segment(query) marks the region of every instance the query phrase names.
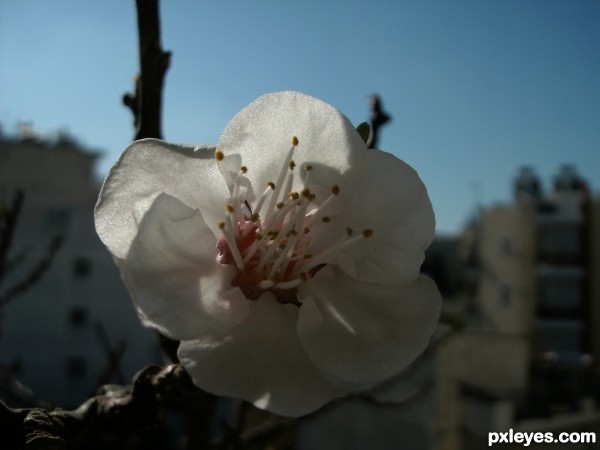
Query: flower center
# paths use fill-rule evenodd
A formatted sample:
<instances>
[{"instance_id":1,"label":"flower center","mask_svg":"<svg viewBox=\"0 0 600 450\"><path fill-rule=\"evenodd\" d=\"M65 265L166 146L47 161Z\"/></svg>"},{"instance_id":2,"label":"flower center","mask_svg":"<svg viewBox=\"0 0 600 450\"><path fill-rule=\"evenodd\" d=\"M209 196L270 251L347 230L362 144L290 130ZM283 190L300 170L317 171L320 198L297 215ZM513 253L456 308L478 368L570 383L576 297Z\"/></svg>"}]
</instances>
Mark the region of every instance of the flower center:
<instances>
[{"instance_id":1,"label":"flower center","mask_svg":"<svg viewBox=\"0 0 600 450\"><path fill-rule=\"evenodd\" d=\"M335 256L360 240L371 236L373 231L368 229L354 235L352 228L340 228L331 240L323 238L324 232L331 232L326 228L335 226L332 219L327 213L340 194L340 188L334 184L321 200L307 188L313 167L309 164L298 169L292 157L299 144L298 137L294 136L289 150L283 162L275 182L269 181L263 193L251 204L248 199L252 190L251 182L246 176L248 168L243 165L234 170L229 167L237 156L227 157L218 149L214 156L230 191L230 196L225 206L226 218L218 224L224 235L217 241L218 263L236 266L238 273L232 284L239 287L248 299L257 300L264 291L271 291L279 303L291 303L301 306L297 294L297 288L324 267L336 260ZM304 171L302 190L291 191L299 170Z\"/></svg>"}]
</instances>

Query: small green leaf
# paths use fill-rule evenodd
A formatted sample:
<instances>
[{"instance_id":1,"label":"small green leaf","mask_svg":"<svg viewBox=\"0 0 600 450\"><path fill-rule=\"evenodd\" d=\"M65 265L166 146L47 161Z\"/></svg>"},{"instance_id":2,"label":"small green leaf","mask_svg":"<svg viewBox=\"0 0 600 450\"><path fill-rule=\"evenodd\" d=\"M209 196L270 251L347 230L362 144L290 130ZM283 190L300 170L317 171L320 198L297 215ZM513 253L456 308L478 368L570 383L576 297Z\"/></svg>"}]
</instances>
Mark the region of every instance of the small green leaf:
<instances>
[{"instance_id":1,"label":"small green leaf","mask_svg":"<svg viewBox=\"0 0 600 450\"><path fill-rule=\"evenodd\" d=\"M356 130L359 134L366 144L368 140L370 135L370 126L367 122L363 122L356 127Z\"/></svg>"}]
</instances>

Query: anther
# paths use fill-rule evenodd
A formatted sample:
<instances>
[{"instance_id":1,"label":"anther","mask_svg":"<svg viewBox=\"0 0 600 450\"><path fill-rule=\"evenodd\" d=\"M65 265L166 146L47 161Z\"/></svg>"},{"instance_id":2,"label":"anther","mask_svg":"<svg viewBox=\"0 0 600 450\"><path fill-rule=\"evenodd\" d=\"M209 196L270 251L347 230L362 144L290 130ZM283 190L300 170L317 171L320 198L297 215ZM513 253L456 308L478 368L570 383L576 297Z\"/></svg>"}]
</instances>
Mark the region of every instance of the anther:
<instances>
[{"instance_id":1,"label":"anther","mask_svg":"<svg viewBox=\"0 0 600 450\"><path fill-rule=\"evenodd\" d=\"M269 187L273 190L275 190L275 184L273 182L269 182L267 183L268 187Z\"/></svg>"},{"instance_id":2,"label":"anther","mask_svg":"<svg viewBox=\"0 0 600 450\"><path fill-rule=\"evenodd\" d=\"M362 233L365 238L367 238L371 237L374 233L374 231L370 229L364 229Z\"/></svg>"},{"instance_id":3,"label":"anther","mask_svg":"<svg viewBox=\"0 0 600 450\"><path fill-rule=\"evenodd\" d=\"M224 229L226 225L225 222L221 222L218 224L219 228L223 230Z\"/></svg>"},{"instance_id":4,"label":"anther","mask_svg":"<svg viewBox=\"0 0 600 450\"><path fill-rule=\"evenodd\" d=\"M340 191L340 190L339 186L335 185L334 185L331 190L332 194L334 195L338 195Z\"/></svg>"},{"instance_id":5,"label":"anther","mask_svg":"<svg viewBox=\"0 0 600 450\"><path fill-rule=\"evenodd\" d=\"M224 158L224 153L221 151L217 150L215 153L215 159L218 161L222 161Z\"/></svg>"},{"instance_id":6,"label":"anther","mask_svg":"<svg viewBox=\"0 0 600 450\"><path fill-rule=\"evenodd\" d=\"M294 136L292 138L292 144L293 146L297 146L299 143L298 137Z\"/></svg>"},{"instance_id":7,"label":"anther","mask_svg":"<svg viewBox=\"0 0 600 450\"><path fill-rule=\"evenodd\" d=\"M240 167L240 171L242 174L246 174L248 170L246 166L242 166Z\"/></svg>"},{"instance_id":8,"label":"anther","mask_svg":"<svg viewBox=\"0 0 600 450\"><path fill-rule=\"evenodd\" d=\"M292 170L296 167L296 163L292 160L289 163L289 169Z\"/></svg>"},{"instance_id":9,"label":"anther","mask_svg":"<svg viewBox=\"0 0 600 450\"><path fill-rule=\"evenodd\" d=\"M313 166L309 164L308 163L305 167L305 169L307 172L311 172L309 171L313 170Z\"/></svg>"},{"instance_id":10,"label":"anther","mask_svg":"<svg viewBox=\"0 0 600 450\"><path fill-rule=\"evenodd\" d=\"M353 235L353 231L352 228L346 228L346 232L349 237Z\"/></svg>"},{"instance_id":11,"label":"anther","mask_svg":"<svg viewBox=\"0 0 600 450\"><path fill-rule=\"evenodd\" d=\"M258 222L260 218L260 215L257 213L253 213L250 217L250 221L253 222Z\"/></svg>"},{"instance_id":12,"label":"anther","mask_svg":"<svg viewBox=\"0 0 600 450\"><path fill-rule=\"evenodd\" d=\"M326 216L325 215L322 219L322 222L327 223L329 223L331 221L330 217Z\"/></svg>"},{"instance_id":13,"label":"anther","mask_svg":"<svg viewBox=\"0 0 600 450\"><path fill-rule=\"evenodd\" d=\"M289 195L290 199L295 200L296 200L301 196L296 192L291 192Z\"/></svg>"},{"instance_id":14,"label":"anther","mask_svg":"<svg viewBox=\"0 0 600 450\"><path fill-rule=\"evenodd\" d=\"M283 208L286 205L282 202L278 202L280 203L277 203L276 207L279 209Z\"/></svg>"},{"instance_id":15,"label":"anther","mask_svg":"<svg viewBox=\"0 0 600 450\"><path fill-rule=\"evenodd\" d=\"M226 211L230 214L232 214L234 211L234 206L231 204L227 204L226 207Z\"/></svg>"}]
</instances>

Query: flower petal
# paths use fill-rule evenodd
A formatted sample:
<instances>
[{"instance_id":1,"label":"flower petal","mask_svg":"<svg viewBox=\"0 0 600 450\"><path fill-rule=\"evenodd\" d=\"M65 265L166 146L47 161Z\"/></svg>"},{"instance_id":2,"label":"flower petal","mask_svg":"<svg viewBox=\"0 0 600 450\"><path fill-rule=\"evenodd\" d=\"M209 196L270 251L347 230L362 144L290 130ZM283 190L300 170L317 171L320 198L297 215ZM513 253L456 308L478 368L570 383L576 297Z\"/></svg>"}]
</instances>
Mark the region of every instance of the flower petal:
<instances>
[{"instance_id":1,"label":"flower petal","mask_svg":"<svg viewBox=\"0 0 600 450\"><path fill-rule=\"evenodd\" d=\"M355 154L366 150L365 145L354 127L346 117L331 106L317 99L298 92L287 91L264 95L239 112L226 127L217 146L226 155L242 153L243 164L248 167L248 176L257 192L265 188L268 182L275 182L284 160L291 146L292 137L296 136L300 140L293 156L294 161L300 167L307 163L324 165L336 169L329 172L319 172L314 174L316 184L330 185L336 182L336 177L350 168ZM298 179L292 188L298 190L300 186ZM334 179L326 178L331 176L334 172Z\"/></svg>"},{"instance_id":2,"label":"flower petal","mask_svg":"<svg viewBox=\"0 0 600 450\"><path fill-rule=\"evenodd\" d=\"M299 416L313 411L342 393L329 385L308 358L301 345L295 330L298 311L296 306L278 304L271 295L265 294L257 301L251 303L250 312L245 321L230 331L227 336L207 336L203 339L182 342L177 355L197 386L214 394L239 398L252 402L256 406L284 416Z\"/></svg>"},{"instance_id":3,"label":"flower petal","mask_svg":"<svg viewBox=\"0 0 600 450\"><path fill-rule=\"evenodd\" d=\"M411 282L418 274L424 258L425 249L429 246L434 236L435 226L435 216L425 187L415 170L391 154L377 150L367 150L360 161L360 165L346 174L346 184L361 186L346 196L343 189L339 196L341 213L334 219L359 233L366 229L373 230L373 236L362 240L339 255L337 263L346 273L360 281L390 285L402 285Z\"/></svg>"},{"instance_id":4,"label":"flower petal","mask_svg":"<svg viewBox=\"0 0 600 450\"><path fill-rule=\"evenodd\" d=\"M200 209L206 222L217 236L218 224L222 219L224 202L228 195L227 186L215 163L214 156L215 148L210 146L187 146L172 144L153 139L146 139L135 142L126 149L110 171L103 185L95 211L96 229L102 241L116 258L124 258L136 233L139 222L154 200L160 193L164 192L177 198L190 207Z\"/></svg>"},{"instance_id":5,"label":"flower petal","mask_svg":"<svg viewBox=\"0 0 600 450\"><path fill-rule=\"evenodd\" d=\"M248 313L248 302L239 289L231 287L231 281L235 273L232 266L226 266L216 262L217 251L215 240L210 229L206 225L200 212L190 208L178 200L166 194L162 194L157 197L139 225L139 229L125 258L117 260L125 282L144 323L157 329L173 339L193 339L210 332L222 332L240 321Z\"/></svg>"},{"instance_id":6,"label":"flower petal","mask_svg":"<svg viewBox=\"0 0 600 450\"><path fill-rule=\"evenodd\" d=\"M392 287L362 283L338 272L332 277L316 277L301 288L302 302L298 324L298 334L305 349L311 359L319 369L342 382L366 384L377 382L400 372L416 359L425 349L436 326L440 312L441 298L434 282L421 275L412 284L402 287Z\"/></svg>"}]
</instances>

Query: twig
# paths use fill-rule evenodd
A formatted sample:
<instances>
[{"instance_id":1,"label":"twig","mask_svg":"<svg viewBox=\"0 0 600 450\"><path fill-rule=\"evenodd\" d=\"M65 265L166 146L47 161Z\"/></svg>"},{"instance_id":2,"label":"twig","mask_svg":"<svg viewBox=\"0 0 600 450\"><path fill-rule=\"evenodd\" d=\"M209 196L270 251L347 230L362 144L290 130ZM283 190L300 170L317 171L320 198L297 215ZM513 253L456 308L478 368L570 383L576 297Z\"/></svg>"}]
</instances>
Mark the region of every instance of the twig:
<instances>
[{"instance_id":1,"label":"twig","mask_svg":"<svg viewBox=\"0 0 600 450\"><path fill-rule=\"evenodd\" d=\"M111 343L106 330L102 322L98 321L95 326L97 336L105 350L107 356L107 360L104 368L98 378L98 387L108 383L116 375L116 382L124 382L124 377L121 368L121 361L127 346L126 340L119 340L114 347Z\"/></svg>"},{"instance_id":2,"label":"twig","mask_svg":"<svg viewBox=\"0 0 600 450\"><path fill-rule=\"evenodd\" d=\"M0 205L0 287L7 272L6 268L8 264L9 256L9 251L11 247L19 215L23 204L24 194L22 190L16 190L12 203L10 206L5 205L3 201Z\"/></svg>"},{"instance_id":3,"label":"twig","mask_svg":"<svg viewBox=\"0 0 600 450\"><path fill-rule=\"evenodd\" d=\"M26 291L36 283L49 268L54 258L56 253L62 244L63 240L63 236L55 236L50 242L45 252L33 268L29 271L27 275L4 292L0 294L0 308L6 305L11 300L18 295Z\"/></svg>"},{"instance_id":4,"label":"twig","mask_svg":"<svg viewBox=\"0 0 600 450\"><path fill-rule=\"evenodd\" d=\"M150 138L162 139L161 125L162 91L165 75L170 63L171 52L162 51L160 39L159 5L157 0L136 0L136 6L138 18L139 50L140 62L140 75L136 77L134 94L127 93L123 97L123 102L133 113L136 132L135 139Z\"/></svg>"}]
</instances>

